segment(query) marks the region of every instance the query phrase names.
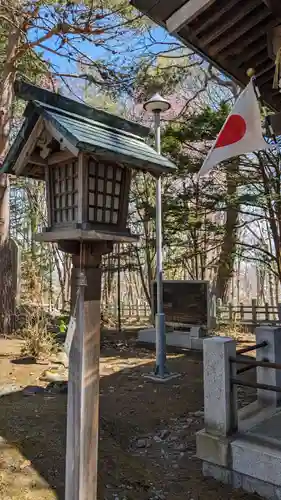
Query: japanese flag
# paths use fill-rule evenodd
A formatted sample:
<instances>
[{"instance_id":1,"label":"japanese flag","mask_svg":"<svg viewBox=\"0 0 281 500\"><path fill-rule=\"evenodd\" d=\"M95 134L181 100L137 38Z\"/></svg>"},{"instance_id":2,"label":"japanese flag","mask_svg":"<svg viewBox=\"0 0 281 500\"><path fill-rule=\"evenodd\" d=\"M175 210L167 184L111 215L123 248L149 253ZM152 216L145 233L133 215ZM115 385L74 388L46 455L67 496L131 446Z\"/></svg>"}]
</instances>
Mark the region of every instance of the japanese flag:
<instances>
[{"instance_id":1,"label":"japanese flag","mask_svg":"<svg viewBox=\"0 0 281 500\"><path fill-rule=\"evenodd\" d=\"M229 158L243 154L250 153L257 150L272 148L264 139L262 133L261 120L258 101L254 89L253 81L251 80L247 86L240 95L217 138L215 143L205 160L199 172L199 176L207 173L217 164Z\"/></svg>"}]
</instances>

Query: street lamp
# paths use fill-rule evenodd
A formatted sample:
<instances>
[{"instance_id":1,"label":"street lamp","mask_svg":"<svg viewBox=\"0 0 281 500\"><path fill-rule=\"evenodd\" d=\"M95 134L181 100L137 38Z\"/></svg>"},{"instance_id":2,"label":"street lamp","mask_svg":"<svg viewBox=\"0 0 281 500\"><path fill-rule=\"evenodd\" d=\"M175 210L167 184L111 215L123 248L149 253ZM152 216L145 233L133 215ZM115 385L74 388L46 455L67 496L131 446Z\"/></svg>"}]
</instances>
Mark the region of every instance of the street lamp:
<instances>
[{"instance_id":1,"label":"street lamp","mask_svg":"<svg viewBox=\"0 0 281 500\"><path fill-rule=\"evenodd\" d=\"M169 373L166 366L166 350L165 327L165 316L163 310L163 270L162 247L162 212L161 189L161 177L158 175L156 182L156 271L157 293L157 310L155 316L156 342L156 364L154 377L163 380L170 377ZM156 94L144 103L143 107L145 111L153 113L154 117L155 143L155 148L158 154L161 155L161 140L160 117L162 112L166 112L171 108L171 104L159 94Z\"/></svg>"}]
</instances>

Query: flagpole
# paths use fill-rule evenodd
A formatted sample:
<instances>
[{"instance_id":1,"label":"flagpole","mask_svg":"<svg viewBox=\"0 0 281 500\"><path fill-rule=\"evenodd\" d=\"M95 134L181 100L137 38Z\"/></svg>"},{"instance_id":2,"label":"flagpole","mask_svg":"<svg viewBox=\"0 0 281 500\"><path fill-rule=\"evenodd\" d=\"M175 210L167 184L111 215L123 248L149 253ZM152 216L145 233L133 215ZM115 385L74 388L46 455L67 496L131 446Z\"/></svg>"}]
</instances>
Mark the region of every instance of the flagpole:
<instances>
[{"instance_id":1,"label":"flagpole","mask_svg":"<svg viewBox=\"0 0 281 500\"><path fill-rule=\"evenodd\" d=\"M274 132L268 116L266 107L258 85L256 80L255 71L252 67L247 70L247 76L252 80L255 93L258 101L260 105L261 111L264 115L265 119L265 122L266 132L269 137L272 138L275 144L278 145L278 144L275 133Z\"/></svg>"}]
</instances>

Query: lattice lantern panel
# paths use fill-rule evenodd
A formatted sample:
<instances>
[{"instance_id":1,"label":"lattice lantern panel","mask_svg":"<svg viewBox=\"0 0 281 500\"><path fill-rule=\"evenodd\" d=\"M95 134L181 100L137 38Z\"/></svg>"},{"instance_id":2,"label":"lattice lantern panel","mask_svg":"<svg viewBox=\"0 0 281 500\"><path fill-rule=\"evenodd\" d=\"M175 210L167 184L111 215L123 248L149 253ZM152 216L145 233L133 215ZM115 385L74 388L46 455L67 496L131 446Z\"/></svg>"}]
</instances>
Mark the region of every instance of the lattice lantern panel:
<instances>
[{"instance_id":1,"label":"lattice lantern panel","mask_svg":"<svg viewBox=\"0 0 281 500\"><path fill-rule=\"evenodd\" d=\"M122 203L124 194L124 190L126 171L120 166L97 162L93 159L89 159L88 168L88 219L89 223L107 224L118 225L122 214Z\"/></svg>"},{"instance_id":2,"label":"lattice lantern panel","mask_svg":"<svg viewBox=\"0 0 281 500\"><path fill-rule=\"evenodd\" d=\"M107 229L111 231L123 231L126 227L129 191L131 176L129 169L116 164L97 160L82 153L77 159L57 164L48 168L47 181L49 202L48 202L50 226L56 229L63 227L81 228L90 230Z\"/></svg>"},{"instance_id":3,"label":"lattice lantern panel","mask_svg":"<svg viewBox=\"0 0 281 500\"><path fill-rule=\"evenodd\" d=\"M52 208L52 224L56 225L69 224L77 222L78 214L78 166L77 161L73 161L70 163L57 165L51 168L51 179L53 199Z\"/></svg>"}]
</instances>

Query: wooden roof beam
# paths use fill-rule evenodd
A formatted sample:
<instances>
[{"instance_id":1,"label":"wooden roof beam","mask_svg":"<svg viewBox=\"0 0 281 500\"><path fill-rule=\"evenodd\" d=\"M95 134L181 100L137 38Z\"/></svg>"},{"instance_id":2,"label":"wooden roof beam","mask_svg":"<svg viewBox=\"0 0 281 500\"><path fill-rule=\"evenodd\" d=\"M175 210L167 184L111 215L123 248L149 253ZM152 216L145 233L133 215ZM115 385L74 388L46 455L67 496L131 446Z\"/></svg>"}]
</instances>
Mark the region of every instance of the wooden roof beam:
<instances>
[{"instance_id":1,"label":"wooden roof beam","mask_svg":"<svg viewBox=\"0 0 281 500\"><path fill-rule=\"evenodd\" d=\"M262 65L264 65L264 63L268 61L268 51L262 47L262 51L261 49L261 45L260 44L257 48L259 49L259 52L256 52L256 56L252 55L248 56L248 52L245 59L244 60L243 67L245 67L245 72L249 67L249 62L254 69L255 69Z\"/></svg>"},{"instance_id":2,"label":"wooden roof beam","mask_svg":"<svg viewBox=\"0 0 281 500\"><path fill-rule=\"evenodd\" d=\"M238 25L240 30L244 25L243 22L246 16L251 13L254 9L260 5L260 0L250 0L244 6L239 8L240 9L235 8L227 15L228 19L223 21L218 25L216 29L212 29L207 35L200 38L200 43L205 46L217 39L226 32L227 39L234 36L237 30L233 30L234 33L230 31L233 26L241 21L242 22ZM255 17L254 15L252 20L251 18L250 24L251 28L255 23ZM264 14L263 12L262 16L262 20L268 13ZM265 8L263 5L262 7L265 12ZM250 28L246 27L246 31Z\"/></svg>"},{"instance_id":3,"label":"wooden roof beam","mask_svg":"<svg viewBox=\"0 0 281 500\"><path fill-rule=\"evenodd\" d=\"M255 68L259 65L268 60L268 53L266 49L264 49L264 44L260 43L255 43L253 49L248 51L242 55L233 57L234 56L230 56L229 59L234 68L238 69L245 72L251 67Z\"/></svg>"},{"instance_id":4,"label":"wooden roof beam","mask_svg":"<svg viewBox=\"0 0 281 500\"><path fill-rule=\"evenodd\" d=\"M275 21L269 21L271 22L261 24L259 28L251 31L249 35L242 37L240 43L234 48L232 44L224 50L223 46L221 49L220 60L224 60L229 57L233 57L235 55L241 54L243 50L249 47L249 45L255 42L259 44L258 39L265 35L274 25Z\"/></svg>"},{"instance_id":5,"label":"wooden roof beam","mask_svg":"<svg viewBox=\"0 0 281 500\"><path fill-rule=\"evenodd\" d=\"M243 36L249 32L254 28L255 28L254 36L261 34L261 30L257 27L259 23L263 22L269 17L270 13L265 9L264 9L255 16L254 15L250 18L248 22L242 22L238 29L232 29L231 33L228 34L217 43L213 45L211 45L209 50L211 55L215 56L240 38L243 42Z\"/></svg>"},{"instance_id":6,"label":"wooden roof beam","mask_svg":"<svg viewBox=\"0 0 281 500\"><path fill-rule=\"evenodd\" d=\"M44 122L46 130L60 145L60 149L64 151L65 150L70 151L73 156L78 157L79 151L79 149L75 146L60 132L57 129L50 121L46 120Z\"/></svg>"},{"instance_id":7,"label":"wooden roof beam","mask_svg":"<svg viewBox=\"0 0 281 500\"><path fill-rule=\"evenodd\" d=\"M55 165L61 162L65 162L76 158L70 151L66 150L64 151L62 151L51 154L47 159L47 163L49 166L54 165Z\"/></svg>"},{"instance_id":8,"label":"wooden roof beam","mask_svg":"<svg viewBox=\"0 0 281 500\"><path fill-rule=\"evenodd\" d=\"M262 69L256 73L256 78L258 78L265 74L266 73L271 70L275 67L275 65L273 61L271 61L267 64L263 65Z\"/></svg>"},{"instance_id":9,"label":"wooden roof beam","mask_svg":"<svg viewBox=\"0 0 281 500\"><path fill-rule=\"evenodd\" d=\"M276 109L280 108L280 105L281 95L280 91L274 91L272 88L272 81L271 81L259 87L263 95L270 95L270 99L267 100L267 102L268 106L274 108L272 109ZM281 136L281 133L277 134ZM274 116L272 115L270 114L270 116ZM281 117L281 112L280 115Z\"/></svg>"},{"instance_id":10,"label":"wooden roof beam","mask_svg":"<svg viewBox=\"0 0 281 500\"><path fill-rule=\"evenodd\" d=\"M267 6L272 12L274 14L278 16L279 17L281 17L281 4L280 0L263 0L264 2Z\"/></svg>"},{"instance_id":11,"label":"wooden roof beam","mask_svg":"<svg viewBox=\"0 0 281 500\"><path fill-rule=\"evenodd\" d=\"M201 34L204 31L215 23L219 21L221 17L239 2L241 0L229 0L228 2L215 13L204 21L202 22L200 18L200 23L194 30L194 34L197 36Z\"/></svg>"},{"instance_id":12,"label":"wooden roof beam","mask_svg":"<svg viewBox=\"0 0 281 500\"><path fill-rule=\"evenodd\" d=\"M261 85L257 82L261 90L261 87L263 87L263 92L265 92L269 93L269 90L271 93L271 98L277 98L279 99L279 103L280 105L280 101L281 95L280 90L276 90L272 89L272 81L271 81L267 83L265 83L262 85Z\"/></svg>"},{"instance_id":13,"label":"wooden roof beam","mask_svg":"<svg viewBox=\"0 0 281 500\"><path fill-rule=\"evenodd\" d=\"M271 81L273 82L274 74L274 73L271 68L271 70L268 70L265 74L265 76L261 77L257 77L256 81L258 86L261 87L268 82Z\"/></svg>"},{"instance_id":14,"label":"wooden roof beam","mask_svg":"<svg viewBox=\"0 0 281 500\"><path fill-rule=\"evenodd\" d=\"M280 112L275 114L269 115L269 120L274 132L276 136L280 136L281 134L281 114Z\"/></svg>"},{"instance_id":15,"label":"wooden roof beam","mask_svg":"<svg viewBox=\"0 0 281 500\"><path fill-rule=\"evenodd\" d=\"M185 3L182 7L177 10L166 20L166 24L167 28L170 33L177 32L183 25L192 21L196 17L213 4L216 0L190 0Z\"/></svg>"},{"instance_id":16,"label":"wooden roof beam","mask_svg":"<svg viewBox=\"0 0 281 500\"><path fill-rule=\"evenodd\" d=\"M29 163L43 167L45 167L48 165L47 161L38 154L33 153L27 158L26 163Z\"/></svg>"},{"instance_id":17,"label":"wooden roof beam","mask_svg":"<svg viewBox=\"0 0 281 500\"><path fill-rule=\"evenodd\" d=\"M21 174L26 164L29 160L30 155L32 154L35 148L37 141L44 129L44 125L42 117L39 117L31 133L25 143L14 165L13 170L17 176Z\"/></svg>"}]
</instances>

